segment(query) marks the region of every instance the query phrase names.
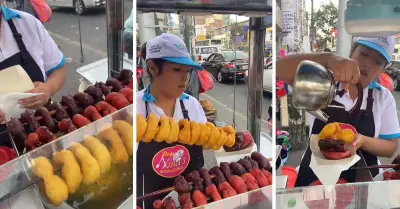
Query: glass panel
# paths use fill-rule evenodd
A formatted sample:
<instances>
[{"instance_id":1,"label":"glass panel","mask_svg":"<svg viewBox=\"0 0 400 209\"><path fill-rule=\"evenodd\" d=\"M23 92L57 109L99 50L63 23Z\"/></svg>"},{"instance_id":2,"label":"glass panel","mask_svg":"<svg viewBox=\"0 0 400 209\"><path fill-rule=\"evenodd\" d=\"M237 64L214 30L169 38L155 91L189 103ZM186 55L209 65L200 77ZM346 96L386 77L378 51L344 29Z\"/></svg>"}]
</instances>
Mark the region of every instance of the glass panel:
<instances>
[{"instance_id":1,"label":"glass panel","mask_svg":"<svg viewBox=\"0 0 400 209\"><path fill-rule=\"evenodd\" d=\"M263 188L245 193L231 197L231 198L221 200L213 203L207 204L207 208L210 209L233 208L238 209L246 208L247 209L256 209L260 208L265 209L272 209L272 186L268 186Z\"/></svg>"},{"instance_id":2,"label":"glass panel","mask_svg":"<svg viewBox=\"0 0 400 209\"><path fill-rule=\"evenodd\" d=\"M234 52L223 52L223 54L226 60L235 60L235 56L237 60L244 59L248 59L248 57L249 57L247 53L240 51L236 51L236 53Z\"/></svg>"},{"instance_id":3,"label":"glass panel","mask_svg":"<svg viewBox=\"0 0 400 209\"><path fill-rule=\"evenodd\" d=\"M322 186L302 187L290 189L277 189L276 198L277 208L288 208L288 205L296 205L292 208L301 208L305 207L312 208L322 208L331 209L335 208L362 209L389 208L396 208L400 207L400 190L398 189L400 185L400 181L393 180L391 181L379 181L373 182L348 184L331 186Z\"/></svg>"},{"instance_id":4,"label":"glass panel","mask_svg":"<svg viewBox=\"0 0 400 209\"><path fill-rule=\"evenodd\" d=\"M211 54L217 52L218 52L218 51L217 47L202 47L201 50L201 54Z\"/></svg>"},{"instance_id":5,"label":"glass panel","mask_svg":"<svg viewBox=\"0 0 400 209\"><path fill-rule=\"evenodd\" d=\"M129 106L90 124L73 132L63 136L52 142L50 142L1 166L0 167L0 172L2 175L0 178L0 199L4 198L7 195L15 193L23 188L27 188L31 185L38 183L39 179L31 172L32 160L40 156L50 158L54 152L69 148L72 143L78 143L82 141L85 135L96 135L101 130L110 125L115 120L124 120L132 124L133 118L132 114L133 106ZM118 176L126 176L131 178L123 180L125 185L115 190L111 196L119 196L117 197L110 197L105 201L103 200L102 202L112 203L114 206L107 205L107 208L116 208L125 201L125 199L132 195L132 161L123 166L127 168L122 168L118 167L118 171L123 171L126 173L122 173ZM87 208L93 195L92 193L88 194L85 193L84 198L86 206L84 207L79 206L79 201L75 201L76 197L70 196L70 200L67 202L74 202L74 206L78 208ZM54 166L55 172L56 172L61 168ZM101 178L108 178L108 174L104 174ZM122 182L122 177L117 179ZM96 200L97 204L102 201ZM117 166L112 166L113 168Z\"/></svg>"}]
</instances>

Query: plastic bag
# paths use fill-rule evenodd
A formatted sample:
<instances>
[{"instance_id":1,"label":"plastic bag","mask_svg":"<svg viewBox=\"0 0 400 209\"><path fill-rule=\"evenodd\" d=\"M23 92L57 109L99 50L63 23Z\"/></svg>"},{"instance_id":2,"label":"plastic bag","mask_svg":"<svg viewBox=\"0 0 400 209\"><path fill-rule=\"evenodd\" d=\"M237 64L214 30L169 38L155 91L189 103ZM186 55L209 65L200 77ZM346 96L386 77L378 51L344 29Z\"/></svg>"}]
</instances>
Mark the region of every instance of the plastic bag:
<instances>
[{"instance_id":1,"label":"plastic bag","mask_svg":"<svg viewBox=\"0 0 400 209\"><path fill-rule=\"evenodd\" d=\"M52 11L50 7L46 1L44 0L28 0L30 5L32 9L36 15L36 18L40 20L43 23L49 22L52 16Z\"/></svg>"},{"instance_id":2,"label":"plastic bag","mask_svg":"<svg viewBox=\"0 0 400 209\"><path fill-rule=\"evenodd\" d=\"M378 83L384 87L390 90L390 92L393 92L394 90L394 84L392 79L389 75L385 73L381 73L378 78Z\"/></svg>"},{"instance_id":3,"label":"plastic bag","mask_svg":"<svg viewBox=\"0 0 400 209\"><path fill-rule=\"evenodd\" d=\"M212 77L208 71L204 70L200 71L196 71L196 74L200 83L200 86L199 93L203 93L212 89L213 89L214 85L214 81Z\"/></svg>"}]
</instances>

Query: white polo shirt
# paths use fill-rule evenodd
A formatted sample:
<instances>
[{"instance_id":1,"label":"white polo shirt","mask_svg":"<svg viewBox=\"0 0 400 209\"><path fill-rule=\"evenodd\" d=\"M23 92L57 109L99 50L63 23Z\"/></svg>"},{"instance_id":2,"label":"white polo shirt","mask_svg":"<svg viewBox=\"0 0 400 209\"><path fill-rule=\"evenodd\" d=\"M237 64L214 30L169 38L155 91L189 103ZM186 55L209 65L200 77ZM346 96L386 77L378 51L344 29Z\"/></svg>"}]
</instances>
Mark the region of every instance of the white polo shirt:
<instances>
[{"instance_id":1,"label":"white polo shirt","mask_svg":"<svg viewBox=\"0 0 400 209\"><path fill-rule=\"evenodd\" d=\"M182 100L185 106L186 110L188 110L190 120L200 123L206 123L207 121L204 111L198 100L191 96L187 94L183 93L181 97L177 99L175 105L175 109L173 118L176 120L184 119L181 109L180 100ZM149 102L148 103L148 113L154 113L159 117L165 114L163 110L159 107L155 105L155 101L154 97L148 93L149 86L147 88L143 90L136 93L136 108L137 114L140 114L146 117L146 108L145 101Z\"/></svg>"},{"instance_id":2,"label":"white polo shirt","mask_svg":"<svg viewBox=\"0 0 400 209\"><path fill-rule=\"evenodd\" d=\"M374 99L372 112L374 117L375 127L375 137L373 138L378 138L388 140L400 138L400 129L397 114L396 102L392 94L389 90L377 83L378 82L373 81L368 87L364 89L363 94L363 103L362 101L361 109L365 110L367 105L368 89L374 89L373 94ZM356 105L356 100L353 101L350 97L348 92L342 97L337 95L334 100L344 105L346 112L350 110ZM310 123L310 134L316 117L309 115Z\"/></svg>"},{"instance_id":3,"label":"white polo shirt","mask_svg":"<svg viewBox=\"0 0 400 209\"><path fill-rule=\"evenodd\" d=\"M1 62L19 52L19 49L7 21L12 19L17 31L22 35L22 39L28 51L41 70L45 80L50 73L62 67L65 61L64 56L41 22L33 16L27 13L2 6L1 10L3 18L1 18L0 27L0 62Z\"/></svg>"}]
</instances>

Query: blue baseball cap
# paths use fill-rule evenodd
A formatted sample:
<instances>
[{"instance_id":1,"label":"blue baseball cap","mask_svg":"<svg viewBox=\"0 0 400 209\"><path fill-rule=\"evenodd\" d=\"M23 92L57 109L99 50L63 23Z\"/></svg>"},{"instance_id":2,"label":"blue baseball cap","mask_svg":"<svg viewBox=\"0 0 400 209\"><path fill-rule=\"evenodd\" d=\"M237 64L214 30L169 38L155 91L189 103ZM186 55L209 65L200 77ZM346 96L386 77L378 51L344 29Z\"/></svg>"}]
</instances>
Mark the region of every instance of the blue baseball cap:
<instances>
[{"instance_id":1,"label":"blue baseball cap","mask_svg":"<svg viewBox=\"0 0 400 209\"><path fill-rule=\"evenodd\" d=\"M188 66L193 68L197 70L203 70L203 67L199 63L195 62L191 59L188 51L185 44L182 39L172 34L164 33L147 42L146 47L146 60L160 58L169 62Z\"/></svg>"},{"instance_id":2,"label":"blue baseball cap","mask_svg":"<svg viewBox=\"0 0 400 209\"><path fill-rule=\"evenodd\" d=\"M368 37L363 37L357 38L356 43L366 46L379 52L386 60L389 64L391 62L392 56L394 52L395 46L396 41L394 36L389 36L387 37L372 37L366 38Z\"/></svg>"}]
</instances>

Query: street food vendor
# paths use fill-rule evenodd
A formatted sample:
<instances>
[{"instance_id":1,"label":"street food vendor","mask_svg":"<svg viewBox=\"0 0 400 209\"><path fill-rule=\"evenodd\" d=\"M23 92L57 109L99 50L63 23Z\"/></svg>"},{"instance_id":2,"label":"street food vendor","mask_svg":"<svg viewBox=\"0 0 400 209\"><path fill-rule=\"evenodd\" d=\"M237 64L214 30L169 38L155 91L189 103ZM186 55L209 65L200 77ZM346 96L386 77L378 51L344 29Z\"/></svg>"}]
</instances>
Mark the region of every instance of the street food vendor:
<instances>
[{"instance_id":1,"label":"street food vendor","mask_svg":"<svg viewBox=\"0 0 400 209\"><path fill-rule=\"evenodd\" d=\"M357 38L351 49L350 58L345 58L332 53L324 53L304 54L285 57L277 61L276 69L277 77L290 85L293 83L297 67L302 60L309 60L319 63L332 71L339 90L343 89L347 92L341 97L337 94L330 106L322 110L329 116L329 122L339 122L351 124L357 129L358 134L352 144L363 156L368 165L377 165L379 162L377 157L384 157L391 158L397 149L400 132L395 99L389 90L378 84L375 80L384 69L391 62L391 56L394 52L395 38L392 36L388 37L364 38ZM309 146L301 162L297 179L296 186L306 186L318 179L309 167L311 156L311 152ZM360 80L363 90L363 98L360 110L357 116L350 116L348 111L352 109L355 105L358 97L358 91L356 85ZM311 134L319 134L322 129L326 124L320 120L310 116L310 130ZM355 182L355 169L342 172L342 177L348 182ZM371 174L375 176L379 173L379 169L370 169Z\"/></svg>"},{"instance_id":2,"label":"street food vendor","mask_svg":"<svg viewBox=\"0 0 400 209\"><path fill-rule=\"evenodd\" d=\"M177 120L186 119L200 123L206 123L207 121L203 110L198 100L184 92L187 86L189 79L189 73L191 69L202 70L202 67L191 59L187 49L182 39L174 35L165 33L147 42L145 59L148 73L150 76L150 84L143 90L136 94L136 107L137 113L147 117L148 113L153 113L159 116L165 115L173 118ZM203 151L202 146L192 146L182 145L178 143L167 144L166 142L157 142L153 141L149 143L139 142L137 152L137 192L138 196L172 186L174 182L174 178L179 175L194 170L199 170L204 166ZM156 197L145 199L145 208L152 208L152 204L155 199L162 199L161 195ZM170 162L175 162L166 167L162 166ZM177 162L176 154L182 157ZM153 161L153 159L160 159L161 154L161 161ZM139 207L142 204L138 202Z\"/></svg>"},{"instance_id":3,"label":"street food vendor","mask_svg":"<svg viewBox=\"0 0 400 209\"><path fill-rule=\"evenodd\" d=\"M8 8L2 4L1 9L0 35L1 33L0 46L0 71L12 66L20 65L27 73L34 83L35 88L29 91L29 93L43 93L43 94L18 101L23 108L34 109L42 106L48 103L50 97L60 90L64 83L66 76L66 72L64 62L64 56L41 22L30 14ZM4 123L4 113L1 113L0 122Z\"/></svg>"}]
</instances>

